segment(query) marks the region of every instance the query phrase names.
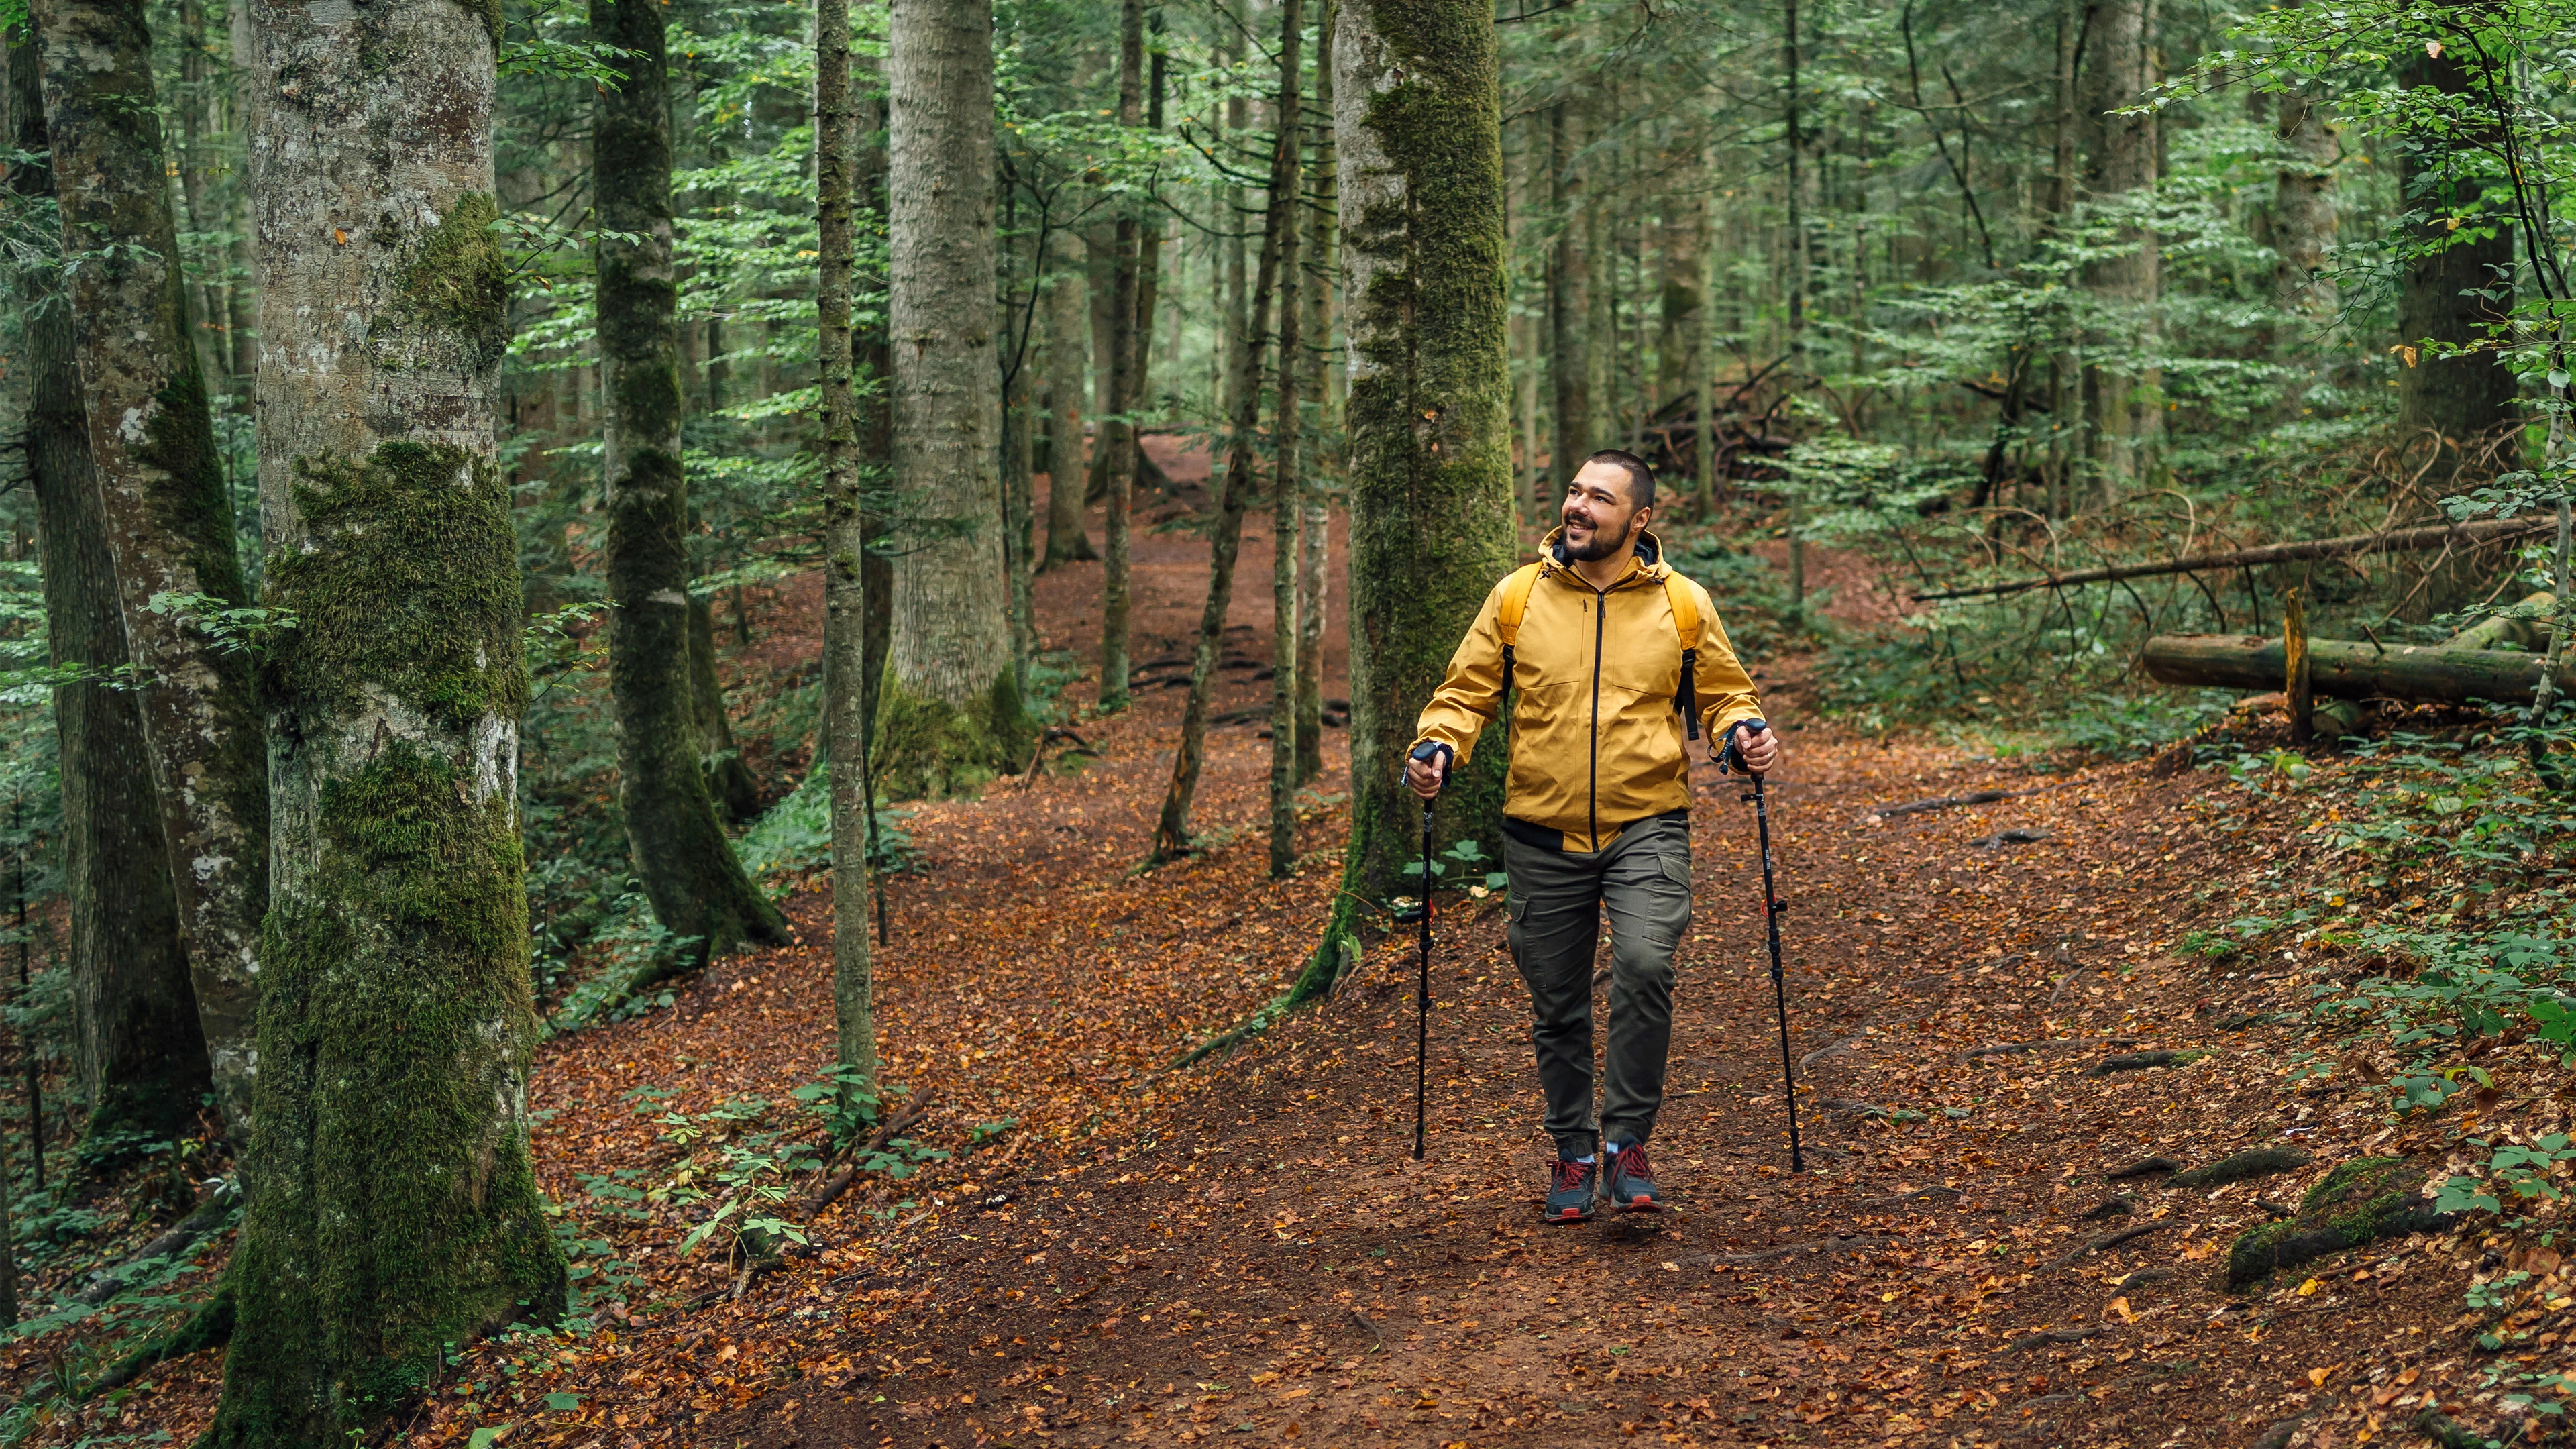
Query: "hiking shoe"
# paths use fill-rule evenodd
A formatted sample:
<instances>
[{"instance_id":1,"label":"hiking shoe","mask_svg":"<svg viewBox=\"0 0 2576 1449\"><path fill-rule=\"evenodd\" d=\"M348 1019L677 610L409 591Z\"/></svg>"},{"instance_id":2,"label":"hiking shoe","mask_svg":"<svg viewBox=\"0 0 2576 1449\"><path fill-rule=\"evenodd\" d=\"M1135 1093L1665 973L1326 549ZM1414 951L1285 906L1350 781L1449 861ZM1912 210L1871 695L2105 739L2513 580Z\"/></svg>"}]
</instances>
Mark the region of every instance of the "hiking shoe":
<instances>
[{"instance_id":1,"label":"hiking shoe","mask_svg":"<svg viewBox=\"0 0 2576 1449\"><path fill-rule=\"evenodd\" d=\"M1607 1193L1614 1212L1659 1212L1661 1207L1645 1145L1641 1143L1628 1143L1623 1146L1604 1149L1607 1160Z\"/></svg>"},{"instance_id":2,"label":"hiking shoe","mask_svg":"<svg viewBox=\"0 0 2576 1449\"><path fill-rule=\"evenodd\" d=\"M1560 1159L1552 1164L1551 1189L1546 1200L1545 1215L1549 1222L1587 1222L1594 1216L1599 1167L1599 1162L1577 1162Z\"/></svg>"}]
</instances>

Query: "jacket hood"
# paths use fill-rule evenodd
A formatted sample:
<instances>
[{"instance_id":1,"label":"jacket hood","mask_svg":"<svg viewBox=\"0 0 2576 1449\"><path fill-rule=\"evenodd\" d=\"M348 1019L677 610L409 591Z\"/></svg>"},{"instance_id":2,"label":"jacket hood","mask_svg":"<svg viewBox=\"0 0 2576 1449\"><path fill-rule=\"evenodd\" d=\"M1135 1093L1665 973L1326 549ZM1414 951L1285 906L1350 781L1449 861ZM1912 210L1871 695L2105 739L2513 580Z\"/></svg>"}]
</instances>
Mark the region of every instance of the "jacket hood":
<instances>
[{"instance_id":1,"label":"jacket hood","mask_svg":"<svg viewBox=\"0 0 2576 1449\"><path fill-rule=\"evenodd\" d=\"M1640 530L1634 550L1636 558L1650 572L1655 570L1660 560L1660 542L1650 530ZM1560 567L1571 567L1571 562L1564 553L1564 526L1560 524L1548 532L1542 540L1542 551L1547 560Z\"/></svg>"}]
</instances>

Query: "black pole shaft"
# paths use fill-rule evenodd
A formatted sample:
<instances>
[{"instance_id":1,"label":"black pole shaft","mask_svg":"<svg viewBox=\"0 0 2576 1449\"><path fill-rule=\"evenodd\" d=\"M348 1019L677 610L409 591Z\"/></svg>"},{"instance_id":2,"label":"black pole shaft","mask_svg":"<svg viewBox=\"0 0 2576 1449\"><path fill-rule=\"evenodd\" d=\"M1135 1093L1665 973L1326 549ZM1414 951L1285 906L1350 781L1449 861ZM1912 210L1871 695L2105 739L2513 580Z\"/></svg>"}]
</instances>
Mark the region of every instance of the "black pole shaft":
<instances>
[{"instance_id":1,"label":"black pole shaft","mask_svg":"<svg viewBox=\"0 0 2576 1449\"><path fill-rule=\"evenodd\" d=\"M1434 803L1427 800L1423 808L1423 860L1417 995L1417 1062L1416 1129L1413 1156L1417 1162L1425 1156L1425 1111L1427 1092L1427 1025L1430 1000L1429 971L1432 943L1431 912L1432 908Z\"/></svg>"},{"instance_id":2,"label":"black pole shaft","mask_svg":"<svg viewBox=\"0 0 2576 1449\"><path fill-rule=\"evenodd\" d=\"M1771 979L1773 983L1787 1105L1793 1172L1803 1172L1796 1108L1796 1086L1786 1011L1785 988L1779 918L1784 908L1776 893L1763 775L1753 775L1752 799L1755 804L1762 865L1767 935Z\"/></svg>"}]
</instances>

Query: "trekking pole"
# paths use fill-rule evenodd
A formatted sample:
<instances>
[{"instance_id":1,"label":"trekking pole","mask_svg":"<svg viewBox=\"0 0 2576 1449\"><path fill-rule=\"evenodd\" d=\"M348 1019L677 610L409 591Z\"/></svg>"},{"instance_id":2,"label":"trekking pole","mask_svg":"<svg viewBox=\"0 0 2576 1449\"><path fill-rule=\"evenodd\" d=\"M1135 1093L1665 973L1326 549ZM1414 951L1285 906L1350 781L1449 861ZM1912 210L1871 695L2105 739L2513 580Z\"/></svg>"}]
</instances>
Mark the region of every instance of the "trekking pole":
<instances>
[{"instance_id":1,"label":"trekking pole","mask_svg":"<svg viewBox=\"0 0 2576 1449\"><path fill-rule=\"evenodd\" d=\"M1751 792L1743 797L1755 804L1762 865L1767 940L1786 1091L1793 1172L1803 1172L1795 1100L1796 1086L1787 1019L1779 917L1788 907L1777 897L1769 832L1764 776L1753 772Z\"/></svg>"},{"instance_id":2,"label":"trekking pole","mask_svg":"<svg viewBox=\"0 0 2576 1449\"><path fill-rule=\"evenodd\" d=\"M1413 1157L1418 1162L1424 1159L1427 1086L1427 1026L1430 1001L1429 968L1432 943L1432 905L1434 818L1436 795L1422 802L1422 887L1417 913L1419 924L1419 950L1417 996L1417 1041L1416 1126ZM1439 746L1425 744L1412 758L1437 762Z\"/></svg>"}]
</instances>

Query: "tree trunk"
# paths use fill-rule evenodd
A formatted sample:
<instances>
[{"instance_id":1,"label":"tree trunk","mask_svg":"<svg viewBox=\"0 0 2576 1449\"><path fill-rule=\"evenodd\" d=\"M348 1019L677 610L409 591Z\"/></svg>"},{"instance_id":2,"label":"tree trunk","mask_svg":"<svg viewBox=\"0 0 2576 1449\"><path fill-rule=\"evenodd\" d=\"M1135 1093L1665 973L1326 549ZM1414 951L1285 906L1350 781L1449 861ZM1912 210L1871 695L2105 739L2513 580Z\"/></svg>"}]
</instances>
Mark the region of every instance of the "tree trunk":
<instances>
[{"instance_id":1,"label":"tree trunk","mask_svg":"<svg viewBox=\"0 0 2576 1449\"><path fill-rule=\"evenodd\" d=\"M1001 436L1003 581L1015 692L1025 697L1036 646L1033 591L1035 564L1032 557L1034 442L1039 404L1033 390L1034 335L1020 339L1018 363L1002 386ZM1011 330L1014 323L1035 330L1034 296L1027 312L1007 300L998 331L1006 346L1012 345ZM1033 273L1029 282L1033 293L1037 283Z\"/></svg>"},{"instance_id":2,"label":"tree trunk","mask_svg":"<svg viewBox=\"0 0 2576 1449\"><path fill-rule=\"evenodd\" d=\"M1315 174L1309 190L1319 197L1310 215L1310 260L1305 270L1311 359L1310 388L1320 429L1328 436L1333 429L1331 298L1336 220L1333 126L1333 37L1339 0L1326 0L1319 26L1315 84L1321 123L1317 126ZM1328 506L1320 491L1314 491L1305 499L1300 534L1297 676L1297 785L1304 786L1322 773L1322 644L1327 606Z\"/></svg>"},{"instance_id":3,"label":"tree trunk","mask_svg":"<svg viewBox=\"0 0 2576 1449\"><path fill-rule=\"evenodd\" d=\"M840 1108L848 1116L874 1100L879 1066L873 1006L873 964L868 935L868 857L865 688L865 531L852 330L856 172L860 145L851 71L849 0L818 0L816 20L816 167L818 202L818 356L821 398L825 569L824 746L827 757L833 875L833 995Z\"/></svg>"},{"instance_id":4,"label":"tree trunk","mask_svg":"<svg viewBox=\"0 0 2576 1449\"><path fill-rule=\"evenodd\" d=\"M2481 442L2515 418L2516 378L2491 349L2437 357L2436 351L2475 344L2511 312L2516 229L2501 218L2483 228L2455 227L2459 215L2476 213L2482 192L2503 180L2482 173L2483 154L2463 141L2410 137L2401 149L2401 204L2422 216L2409 239L2417 253L2405 260L2398 301L2398 338L2411 364L2399 369L2399 428L2409 446L2434 454L2420 485L2433 497L2449 491L2452 479ZM2472 46L2446 43L2440 57L2411 54L2403 69L2407 85L2436 87L2447 96L2482 95L2513 85L2467 58Z\"/></svg>"},{"instance_id":5,"label":"tree trunk","mask_svg":"<svg viewBox=\"0 0 2576 1449\"><path fill-rule=\"evenodd\" d=\"M691 519L682 464L680 383L670 182L672 160L663 18L656 0L593 0L593 33L629 51L622 85L598 93L592 149L599 238L596 244L598 338L607 404L603 469L609 518L606 569L610 604L610 688L617 725L618 794L632 861L658 921L676 937L695 939L684 957L659 957L631 985L641 987L677 968L728 953L744 941L776 939L784 919L742 869L725 834L701 759L718 745L702 733L686 539Z\"/></svg>"},{"instance_id":6,"label":"tree trunk","mask_svg":"<svg viewBox=\"0 0 2576 1449\"><path fill-rule=\"evenodd\" d=\"M527 701L516 541L495 450L496 397L508 326L508 267L496 240L491 127L498 39L490 13L443 5L342 9L254 0L247 92L263 96L251 182L264 284L257 416L268 595L298 618L266 668L277 845L262 975L253 1151L245 1158L247 1215L231 1265L238 1315L208 1449L324 1449L372 1432L442 1374L450 1347L507 1322L551 1323L566 1302L566 1273L527 1152L526 1084L535 1031L516 787L519 721Z\"/></svg>"},{"instance_id":7,"label":"tree trunk","mask_svg":"<svg viewBox=\"0 0 2576 1449\"><path fill-rule=\"evenodd\" d=\"M2277 173L2271 227L2276 260L2275 292L2280 308L2294 320L2294 328L2280 340L2285 360L2304 365L2312 359L2323 332L2333 324L2338 311L2338 287L2329 269L2339 223L2333 167L2340 147L2319 93L2306 88L2280 94L2276 135L2285 157Z\"/></svg>"},{"instance_id":8,"label":"tree trunk","mask_svg":"<svg viewBox=\"0 0 2576 1449\"><path fill-rule=\"evenodd\" d=\"M886 546L893 529L893 508L881 502L871 508L862 501L862 537L866 546L859 559L863 602L860 649L859 722L863 760L871 772L861 798L868 811L872 851L874 838L873 802L878 778L874 753L892 632L893 573ZM854 376L877 383L855 402L859 467L889 476L893 465L892 355L886 321L888 299L882 286L874 292L873 323L853 331ZM857 124L852 167L855 203L869 207L880 219L888 214L888 113L890 101L879 59L853 56L852 100ZM858 497L866 500L869 492L862 484ZM880 884L879 915L884 918Z\"/></svg>"},{"instance_id":9,"label":"tree trunk","mask_svg":"<svg viewBox=\"0 0 2576 1449\"><path fill-rule=\"evenodd\" d=\"M90 453L107 525L128 649L142 679L137 695L217 1098L237 1142L243 1140L256 1057L252 1050L263 913L268 909L268 796L250 653L226 645L190 605L154 607L161 595L214 599L225 610L250 602L186 307L141 0L54 0L37 13L49 136L67 253L87 257L71 271L68 295L85 398Z\"/></svg>"},{"instance_id":10,"label":"tree trunk","mask_svg":"<svg viewBox=\"0 0 2576 1449\"><path fill-rule=\"evenodd\" d=\"M995 241L991 0L892 0L888 58L891 97L889 171L890 334L904 343L893 349L894 473L926 538L895 559L888 709L910 718L906 756L888 765L942 787L960 770L995 770L1016 762L1027 726L1011 655L998 457L1001 403L994 331Z\"/></svg>"},{"instance_id":11,"label":"tree trunk","mask_svg":"<svg viewBox=\"0 0 2576 1449\"><path fill-rule=\"evenodd\" d=\"M1273 693L1271 723L1269 870L1273 880L1289 876L1296 859L1298 582L1301 564L1302 482L1300 475L1301 397L1308 364L1303 335L1305 300L1300 261L1304 128L1300 50L1303 20L1301 0L1285 0L1281 21L1283 49L1279 112L1278 160L1274 164L1273 221L1264 245L1277 253L1275 293L1279 321L1276 405L1274 417L1273 544Z\"/></svg>"},{"instance_id":12,"label":"tree trunk","mask_svg":"<svg viewBox=\"0 0 2576 1449\"><path fill-rule=\"evenodd\" d=\"M1707 209L1698 199L1689 196L1703 184L1695 173L1686 169L1676 180L1684 195L1668 201L1658 249L1661 280L1658 311L1657 378L1654 392L1642 401L1648 417L1666 401L1687 394L1699 370L1696 351L1703 306L1702 273L1710 242Z\"/></svg>"},{"instance_id":13,"label":"tree trunk","mask_svg":"<svg viewBox=\"0 0 2576 1449\"><path fill-rule=\"evenodd\" d=\"M1131 584L1130 514L1135 442L1130 424L1105 416L1098 425L1095 448L1104 486L1105 551L1099 702L1104 711L1123 710L1129 704ZM1138 344L1138 226L1131 214L1116 221L1110 308L1108 414L1123 416L1133 408ZM1142 123L1143 56L1143 0L1121 0L1118 124L1132 129Z\"/></svg>"},{"instance_id":14,"label":"tree trunk","mask_svg":"<svg viewBox=\"0 0 2576 1449\"><path fill-rule=\"evenodd\" d=\"M95 1139L130 1130L160 1140L184 1133L211 1083L146 738L133 691L82 681L55 690L68 934L81 1079L90 1108L87 1131ZM45 279L30 267L19 278L26 385L24 454L39 519L43 599L52 663L112 674L129 661L107 525L91 468L71 317L60 301L44 306ZM22 29L11 36L7 54L14 145L21 153L40 157L48 148L36 47ZM12 165L9 186L28 201L51 193L52 175L46 164Z\"/></svg>"},{"instance_id":15,"label":"tree trunk","mask_svg":"<svg viewBox=\"0 0 2576 1449\"><path fill-rule=\"evenodd\" d=\"M1081 423L1084 413L1085 329L1088 311L1083 272L1067 267L1054 277L1045 303L1047 360L1054 412L1053 441L1050 451L1047 545L1043 568L1098 559L1085 531L1084 504L1085 453Z\"/></svg>"},{"instance_id":16,"label":"tree trunk","mask_svg":"<svg viewBox=\"0 0 2576 1449\"><path fill-rule=\"evenodd\" d=\"M2153 82L2152 0L2106 0L2096 8L2089 44L2097 60L2085 73L2094 91L2086 107L2094 128L2088 188L2097 204L2142 203L2157 181L2159 147L2155 114L2121 115L2112 112L2137 102ZM2086 378L2087 410L2106 502L2128 493L2150 474L2158 451L2164 409L2158 370L2148 363L2116 357L2093 364ZM2131 224L2119 231L2125 250L2088 267L2088 281L2116 316L2114 352L2152 352L2156 344L2156 313L2160 281L2158 242L2153 229Z\"/></svg>"},{"instance_id":17,"label":"tree trunk","mask_svg":"<svg viewBox=\"0 0 2576 1449\"><path fill-rule=\"evenodd\" d=\"M1190 852L1189 816L1203 763L1206 725L1240 542L1242 520L1253 489L1264 360L1273 303L1284 318L1281 355L1284 362L1297 330L1297 296L1285 278L1294 276L1299 236L1296 219L1302 156L1297 123L1302 63L1302 0L1283 0L1276 130L1261 245L1245 331L1236 340L1233 359L1235 409L1214 532L1209 585L1197 639L1179 745L1148 863L1168 862ZM1287 776L1274 738L1271 861L1273 876L1283 875L1293 859L1293 789L1280 788ZM1279 461L1278 486L1293 487L1295 452L1293 440L1294 370L1283 365L1273 433ZM1284 606L1289 616L1279 638L1293 638L1293 586ZM1287 810L1290 836L1283 861L1278 819ZM1273 666L1293 673L1293 653ZM1280 504L1294 530L1294 503ZM1293 728L1284 747L1293 752Z\"/></svg>"},{"instance_id":18,"label":"tree trunk","mask_svg":"<svg viewBox=\"0 0 2576 1449\"><path fill-rule=\"evenodd\" d=\"M711 601L692 591L688 596L689 687L692 718L708 791L727 821L746 823L761 813L760 784L742 758L731 730L726 700L716 668L716 648Z\"/></svg>"},{"instance_id":19,"label":"tree trunk","mask_svg":"<svg viewBox=\"0 0 2576 1449\"><path fill-rule=\"evenodd\" d=\"M1589 278L1587 200L1577 157L1583 143L1581 109L1574 103L1560 101L1549 109L1549 159L1557 238L1550 254L1548 297L1553 413L1551 439L1551 471L1558 489L1567 485L1591 448L1591 368L1588 354Z\"/></svg>"},{"instance_id":20,"label":"tree trunk","mask_svg":"<svg viewBox=\"0 0 2576 1449\"><path fill-rule=\"evenodd\" d=\"M1352 719L1351 832L1333 918L1291 997L1304 1001L1328 988L1358 949L1358 921L1397 890L1419 838L1416 802L1393 785L1419 713L1486 594L1517 556L1510 483L1508 361L1505 348L1504 241L1496 39L1488 0L1342 0L1334 38L1335 98L1350 364L1347 427L1350 440ZM1506 748L1492 736L1442 798L1443 835L1496 840Z\"/></svg>"}]
</instances>

